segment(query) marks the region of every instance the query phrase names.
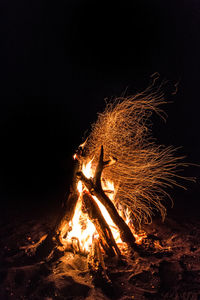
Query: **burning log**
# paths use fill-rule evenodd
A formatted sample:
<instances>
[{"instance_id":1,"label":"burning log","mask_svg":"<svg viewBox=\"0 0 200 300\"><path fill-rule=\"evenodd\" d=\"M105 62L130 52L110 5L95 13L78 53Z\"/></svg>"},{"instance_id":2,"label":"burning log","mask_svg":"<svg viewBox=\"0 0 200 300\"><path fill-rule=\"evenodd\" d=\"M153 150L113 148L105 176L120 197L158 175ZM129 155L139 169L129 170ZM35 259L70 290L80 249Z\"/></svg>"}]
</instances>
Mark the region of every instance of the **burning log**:
<instances>
[{"instance_id":1,"label":"burning log","mask_svg":"<svg viewBox=\"0 0 200 300\"><path fill-rule=\"evenodd\" d=\"M115 241L112 233L101 212L98 206L95 201L92 197L88 192L84 191L83 193L82 200L83 198L84 211L86 211L90 219L95 226L96 229L100 237L100 241L103 248L108 255L113 256L116 254L120 255L121 254L119 249Z\"/></svg>"},{"instance_id":2,"label":"burning log","mask_svg":"<svg viewBox=\"0 0 200 300\"><path fill-rule=\"evenodd\" d=\"M116 226L118 227L120 232L120 236L123 242L127 243L130 246L137 251L138 251L138 247L135 243L135 239L130 229L123 219L118 213L117 210L112 202L102 189L101 180L101 176L104 168L117 160L115 159L111 159L111 161L103 161L103 146L101 146L101 150L97 167L96 168L95 175L93 179L89 179L81 172L77 172L77 176L85 185L91 194L97 197L100 202L104 205L111 217Z\"/></svg>"},{"instance_id":3,"label":"burning log","mask_svg":"<svg viewBox=\"0 0 200 300\"><path fill-rule=\"evenodd\" d=\"M106 292L111 291L111 295L113 295L112 282L109 277L107 273L107 269L104 262L101 250L99 239L94 238L92 244L92 248L88 258L88 264L91 271L93 275L93 282L94 282L96 286L102 287L105 291Z\"/></svg>"},{"instance_id":4,"label":"burning log","mask_svg":"<svg viewBox=\"0 0 200 300\"><path fill-rule=\"evenodd\" d=\"M51 229L46 238L37 248L35 253L37 258L45 258L51 256L57 246L63 246L60 240L60 236L62 228L64 227L65 231L66 232L69 228L69 223L73 216L76 204L78 199L78 195L71 191L66 202L66 204L61 215L59 216L53 229Z\"/></svg>"},{"instance_id":5,"label":"burning log","mask_svg":"<svg viewBox=\"0 0 200 300\"><path fill-rule=\"evenodd\" d=\"M105 265L101 251L99 240L100 239L94 238L93 239L93 240L91 252L88 258L89 265L94 272L98 272L100 268L106 275L106 269Z\"/></svg>"},{"instance_id":6,"label":"burning log","mask_svg":"<svg viewBox=\"0 0 200 300\"><path fill-rule=\"evenodd\" d=\"M38 246L35 253L37 258L38 259L45 258L49 257L53 253L55 248L58 246L63 246L60 240L60 237L65 235L66 233L69 229L69 223L73 217L75 209L78 199L79 196L77 190L77 184L76 173L80 166L78 161L75 161L73 178L72 179L72 183L70 187L70 192L67 199L62 208L62 210L58 217L54 226L49 232L47 236L43 242Z\"/></svg>"}]
</instances>

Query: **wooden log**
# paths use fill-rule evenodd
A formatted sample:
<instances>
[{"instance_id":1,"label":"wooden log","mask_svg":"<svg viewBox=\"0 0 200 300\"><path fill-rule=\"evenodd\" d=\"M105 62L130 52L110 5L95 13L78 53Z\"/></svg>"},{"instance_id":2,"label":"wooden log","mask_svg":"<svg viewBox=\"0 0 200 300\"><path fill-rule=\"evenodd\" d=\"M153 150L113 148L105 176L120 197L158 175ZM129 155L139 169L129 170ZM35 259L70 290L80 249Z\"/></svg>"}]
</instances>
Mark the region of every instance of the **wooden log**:
<instances>
[{"instance_id":1,"label":"wooden log","mask_svg":"<svg viewBox=\"0 0 200 300\"><path fill-rule=\"evenodd\" d=\"M138 248L136 242L135 244L135 239L130 229L121 216L119 215L115 206L113 203L105 193L102 188L101 182L101 178L102 172L104 168L105 167L111 164L110 161L103 162L103 147L102 145L97 167L96 168L95 175L93 179L90 179L86 178L82 172L77 172L77 178L81 180L87 188L91 194L96 196L100 202L104 205L113 221L118 228L120 233L120 236L123 242L127 243L130 246L138 252ZM116 161L116 159L112 159L111 161Z\"/></svg>"},{"instance_id":2,"label":"wooden log","mask_svg":"<svg viewBox=\"0 0 200 300\"><path fill-rule=\"evenodd\" d=\"M70 187L70 191L68 196L67 199L64 204L61 208L60 212L54 226L49 232L47 235L46 239L37 247L35 254L35 256L39 259L45 258L52 254L52 253L57 246L62 246L62 244L60 239L61 231L63 236L68 230L69 228L69 223L73 217L75 209L78 199L79 196L77 190L77 178L76 174L80 167L79 161L75 160L74 163L74 170L72 179L72 183ZM63 227L64 228L64 232L62 232Z\"/></svg>"},{"instance_id":3,"label":"wooden log","mask_svg":"<svg viewBox=\"0 0 200 300\"><path fill-rule=\"evenodd\" d=\"M100 239L101 242L104 249L108 255L113 256L116 254L119 255L121 254L119 249L116 243L110 228L109 227L109 226L105 220L97 204L88 191L83 191L82 199L83 203L83 211L87 213L89 218L94 225L99 235Z\"/></svg>"},{"instance_id":4,"label":"wooden log","mask_svg":"<svg viewBox=\"0 0 200 300\"><path fill-rule=\"evenodd\" d=\"M115 253L119 255L121 254L110 229L109 226L105 220L97 204L90 194L88 192L84 191L83 196L83 200L84 210L88 215L90 219L93 223L100 237L101 244L105 251L108 255L115 255Z\"/></svg>"},{"instance_id":5,"label":"wooden log","mask_svg":"<svg viewBox=\"0 0 200 300\"><path fill-rule=\"evenodd\" d=\"M78 195L74 193L70 193L70 194L66 202L65 210L64 208L62 214L60 214L53 228L54 229L51 229L47 235L46 239L37 247L35 254L38 259L40 259L48 257L57 246L62 246L61 239L60 241L60 236L63 226L65 229L62 235L66 234L65 233L69 228L69 223L72 218L73 218L74 212L78 198Z\"/></svg>"},{"instance_id":6,"label":"wooden log","mask_svg":"<svg viewBox=\"0 0 200 300\"><path fill-rule=\"evenodd\" d=\"M102 282L102 278L104 282L102 283L109 285L113 284L112 283L109 277L108 277L106 268L102 254L100 244L99 239L95 238L93 238L92 244L92 248L89 254L88 259L88 264L91 271L95 280L96 278L98 281L99 277Z\"/></svg>"}]
</instances>

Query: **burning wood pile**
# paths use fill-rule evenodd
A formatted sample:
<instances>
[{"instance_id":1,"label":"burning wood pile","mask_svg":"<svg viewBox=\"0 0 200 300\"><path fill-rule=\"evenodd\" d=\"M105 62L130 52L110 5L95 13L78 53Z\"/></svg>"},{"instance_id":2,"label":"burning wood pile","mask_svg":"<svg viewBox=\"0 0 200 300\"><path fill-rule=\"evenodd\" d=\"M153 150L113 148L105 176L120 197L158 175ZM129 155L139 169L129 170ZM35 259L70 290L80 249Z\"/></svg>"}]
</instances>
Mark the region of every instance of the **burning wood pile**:
<instances>
[{"instance_id":1,"label":"burning wood pile","mask_svg":"<svg viewBox=\"0 0 200 300\"><path fill-rule=\"evenodd\" d=\"M104 257L120 256L128 249L134 252L141 252L140 244L148 236L141 230L142 224L150 222L155 211L159 211L164 220L166 210L162 203L164 197L170 197L165 189L178 184L176 179L183 178L176 173L180 166L186 165L182 162L182 157L174 157L174 148L157 145L151 136L151 125L149 119L153 112L163 117L165 113L160 109L160 105L165 103L161 85L157 90L153 85L143 92L130 97L123 97L115 99L114 103L107 104L105 111L98 116L98 120L92 127L91 133L85 142L79 146L74 156L74 175L69 195L53 229L38 244L35 253L38 258L52 258L55 254L70 251L88 256L89 263L93 269L101 269L105 271ZM158 249L163 247L156 241Z\"/></svg>"}]
</instances>

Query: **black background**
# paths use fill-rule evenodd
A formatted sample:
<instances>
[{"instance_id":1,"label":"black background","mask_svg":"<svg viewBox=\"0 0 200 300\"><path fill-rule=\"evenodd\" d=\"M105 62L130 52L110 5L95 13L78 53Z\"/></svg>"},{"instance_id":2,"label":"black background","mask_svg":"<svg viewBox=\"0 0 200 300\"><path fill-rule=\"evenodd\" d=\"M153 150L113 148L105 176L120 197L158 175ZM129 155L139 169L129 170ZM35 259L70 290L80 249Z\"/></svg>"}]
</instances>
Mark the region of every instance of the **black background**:
<instances>
[{"instance_id":1,"label":"black background","mask_svg":"<svg viewBox=\"0 0 200 300\"><path fill-rule=\"evenodd\" d=\"M0 139L1 143L0 170L0 196L5 208L16 207L30 209L51 203L56 206L64 197L71 175L71 159L73 152L92 123L96 120L97 113L105 108L104 98L121 95L127 87L129 95L147 87L152 73L159 72L162 79L167 79L173 83L179 82L179 89L176 95L168 99L174 103L164 107L168 115L167 125L155 118L154 133L160 143L183 147L178 153L187 155L187 161L199 164L200 141L199 137L200 119L199 115L200 57L200 5L198 0L172 1L145 0L123 1L88 1L72 0L48 1L2 0L0 6L1 49L0 54ZM173 190L172 195L178 208L182 206L198 215L199 201L199 184L188 184L189 191ZM199 168L189 167L184 174L198 176Z\"/></svg>"}]
</instances>

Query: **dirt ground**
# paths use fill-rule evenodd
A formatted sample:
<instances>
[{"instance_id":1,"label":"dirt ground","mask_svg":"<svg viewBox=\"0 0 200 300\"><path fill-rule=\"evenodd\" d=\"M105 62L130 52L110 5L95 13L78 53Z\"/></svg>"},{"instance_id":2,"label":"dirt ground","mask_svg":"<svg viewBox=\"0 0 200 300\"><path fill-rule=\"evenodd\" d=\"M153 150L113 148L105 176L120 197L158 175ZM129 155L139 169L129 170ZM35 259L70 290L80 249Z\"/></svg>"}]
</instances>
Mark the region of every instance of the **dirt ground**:
<instances>
[{"instance_id":1,"label":"dirt ground","mask_svg":"<svg viewBox=\"0 0 200 300\"><path fill-rule=\"evenodd\" d=\"M170 217L163 223L159 220L154 220L152 224L145 227L145 230L148 234L148 240L143 241L143 254L126 252L120 259L114 258L105 259L108 275L112 282L107 284L99 277L92 276L88 268L87 258L79 255L68 252L64 255L48 262L31 260L30 258L22 247L36 243L47 231L52 225L55 218L55 213L45 213L34 219L34 211L31 215L19 214L11 212L1 218L0 237L0 255L1 259L0 270L0 299L47 299L91 299L124 299L122 300L135 299L139 300L148 299L176 299L195 300L200 299L200 222L197 218L187 220ZM163 249L154 248L155 244L162 245Z\"/></svg>"}]
</instances>

